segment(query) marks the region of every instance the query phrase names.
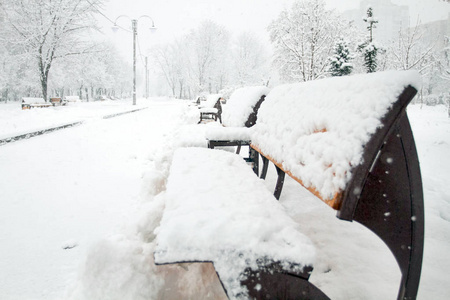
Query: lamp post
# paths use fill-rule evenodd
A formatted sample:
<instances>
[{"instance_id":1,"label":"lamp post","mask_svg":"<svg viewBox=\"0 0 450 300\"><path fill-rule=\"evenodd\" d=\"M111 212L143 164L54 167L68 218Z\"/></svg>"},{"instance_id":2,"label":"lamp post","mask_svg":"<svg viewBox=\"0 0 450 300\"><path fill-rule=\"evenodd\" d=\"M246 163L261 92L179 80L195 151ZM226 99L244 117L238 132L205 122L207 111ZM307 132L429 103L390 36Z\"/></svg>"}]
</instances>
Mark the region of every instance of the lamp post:
<instances>
[{"instance_id":1,"label":"lamp post","mask_svg":"<svg viewBox=\"0 0 450 300\"><path fill-rule=\"evenodd\" d=\"M133 93L133 105L136 105L136 45L137 33L138 21L142 18L147 18L151 20L152 24L150 28L151 32L152 31L156 30L153 19L149 16L147 15L143 15L136 19L132 19L129 17L125 15L119 15L121 16L117 17L112 28L114 32L117 32L120 27L117 25L117 21L121 18L124 17L130 20L132 24L133 44L133 90L132 95Z\"/></svg>"}]
</instances>

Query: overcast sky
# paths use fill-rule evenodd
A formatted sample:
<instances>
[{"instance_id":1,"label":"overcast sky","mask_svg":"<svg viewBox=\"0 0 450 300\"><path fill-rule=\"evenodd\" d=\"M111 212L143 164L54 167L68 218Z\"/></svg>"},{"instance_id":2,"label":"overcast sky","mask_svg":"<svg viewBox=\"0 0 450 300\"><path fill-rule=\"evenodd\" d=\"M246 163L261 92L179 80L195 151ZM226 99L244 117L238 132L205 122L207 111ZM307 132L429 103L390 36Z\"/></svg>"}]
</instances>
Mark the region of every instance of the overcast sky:
<instances>
[{"instance_id":1,"label":"overcast sky","mask_svg":"<svg viewBox=\"0 0 450 300\"><path fill-rule=\"evenodd\" d=\"M235 33L250 31L257 33L263 39L267 39L266 29L270 22L277 17L281 10L290 7L293 0L125 0L109 0L104 9L105 16L114 21L120 15L126 15L134 19L138 18L143 15L148 15L152 17L158 29L155 33L149 34L145 29L150 26L150 21L144 18L139 20L138 25L142 51L153 44L161 43L182 35L197 27L200 22L205 19L210 19L226 27L230 32ZM447 19L450 12L450 4L436 0L391 0L394 4L410 6L410 15L412 20L416 19L419 13L423 23L439 19ZM111 23L102 16L100 20L106 34L118 44L123 44L125 49L132 46L131 35L123 32L112 35L110 29ZM359 0L326 0L329 7L341 11L359 7ZM118 23L122 26L130 28L131 22L125 18L119 18Z\"/></svg>"}]
</instances>

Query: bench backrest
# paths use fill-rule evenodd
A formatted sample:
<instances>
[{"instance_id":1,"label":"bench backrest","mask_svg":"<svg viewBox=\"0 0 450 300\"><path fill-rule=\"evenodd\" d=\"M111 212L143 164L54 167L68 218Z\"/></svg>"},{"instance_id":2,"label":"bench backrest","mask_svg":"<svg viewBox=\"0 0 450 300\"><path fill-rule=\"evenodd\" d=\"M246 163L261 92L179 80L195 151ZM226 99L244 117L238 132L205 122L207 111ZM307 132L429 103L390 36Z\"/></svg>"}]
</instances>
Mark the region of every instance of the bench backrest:
<instances>
[{"instance_id":1,"label":"bench backrest","mask_svg":"<svg viewBox=\"0 0 450 300\"><path fill-rule=\"evenodd\" d=\"M308 82L278 86L271 91L260 109L252 141L252 145L316 195L335 209L340 209L342 194L352 177L352 173L363 161L364 148L374 133L383 125L382 120L407 86L418 86L420 78L415 72L381 72L372 74L332 78Z\"/></svg>"},{"instance_id":2,"label":"bench backrest","mask_svg":"<svg viewBox=\"0 0 450 300\"><path fill-rule=\"evenodd\" d=\"M251 87L245 87L235 90L227 101L223 108L223 112L222 116L223 120L223 125L229 127L252 127L256 122L258 109L271 89L265 86L253 86Z\"/></svg>"},{"instance_id":3,"label":"bench backrest","mask_svg":"<svg viewBox=\"0 0 450 300\"><path fill-rule=\"evenodd\" d=\"M218 94L211 94L206 97L206 101L203 102L199 105L204 108L218 108L218 107L220 104L220 100L222 97L222 95Z\"/></svg>"},{"instance_id":4,"label":"bench backrest","mask_svg":"<svg viewBox=\"0 0 450 300\"><path fill-rule=\"evenodd\" d=\"M53 97L55 98L50 98L50 102L53 103L61 103L61 98L57 97Z\"/></svg>"}]
</instances>

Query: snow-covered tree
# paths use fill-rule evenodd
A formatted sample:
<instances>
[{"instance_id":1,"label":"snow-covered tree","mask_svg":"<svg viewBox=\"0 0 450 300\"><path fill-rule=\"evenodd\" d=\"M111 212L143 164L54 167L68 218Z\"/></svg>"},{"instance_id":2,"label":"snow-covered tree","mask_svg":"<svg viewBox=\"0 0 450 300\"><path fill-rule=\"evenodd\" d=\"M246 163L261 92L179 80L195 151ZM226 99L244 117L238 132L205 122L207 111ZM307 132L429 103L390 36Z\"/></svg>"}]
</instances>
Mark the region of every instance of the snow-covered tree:
<instances>
[{"instance_id":1,"label":"snow-covered tree","mask_svg":"<svg viewBox=\"0 0 450 300\"><path fill-rule=\"evenodd\" d=\"M0 8L4 13L7 38L13 50L15 55L27 55L33 59L35 68L38 73L43 98L47 99L50 71L55 60L89 51L93 45L87 41L87 30L94 28L94 16L102 0L12 0L7 2L0 2Z\"/></svg>"},{"instance_id":2,"label":"snow-covered tree","mask_svg":"<svg viewBox=\"0 0 450 300\"><path fill-rule=\"evenodd\" d=\"M173 97L177 97L182 98L188 87L188 80L189 56L189 51L186 51L186 46L187 38L183 37L172 42L154 47L152 50L152 57L154 58L155 62L170 88Z\"/></svg>"},{"instance_id":3,"label":"snow-covered tree","mask_svg":"<svg viewBox=\"0 0 450 300\"><path fill-rule=\"evenodd\" d=\"M445 44L444 48L441 50L440 57L439 61L440 73L441 78L445 80L450 82L450 36L445 36L444 38Z\"/></svg>"},{"instance_id":4,"label":"snow-covered tree","mask_svg":"<svg viewBox=\"0 0 450 300\"><path fill-rule=\"evenodd\" d=\"M362 20L367 23L368 36L367 40L363 43L359 45L358 49L362 54L365 63L363 63L367 73L376 72L378 66L377 59L377 55L380 50L383 50L375 44L373 40L373 30L378 22L374 17L373 10L370 6L366 11L367 17Z\"/></svg>"},{"instance_id":5,"label":"snow-covered tree","mask_svg":"<svg viewBox=\"0 0 450 300\"><path fill-rule=\"evenodd\" d=\"M334 49L333 55L329 59L330 66L329 71L332 76L343 76L348 75L353 71L353 66L350 61L354 58L351 54L348 45L348 43L342 38L336 42Z\"/></svg>"},{"instance_id":6,"label":"snow-covered tree","mask_svg":"<svg viewBox=\"0 0 450 300\"><path fill-rule=\"evenodd\" d=\"M268 65L267 67L268 56L267 51L264 45L257 36L250 32L245 32L238 35L231 48L233 65L232 72L233 83L239 86L261 84L261 79L268 77Z\"/></svg>"},{"instance_id":7,"label":"snow-covered tree","mask_svg":"<svg viewBox=\"0 0 450 300\"><path fill-rule=\"evenodd\" d=\"M201 23L199 27L190 34L188 38L189 42L188 48L190 52L190 69L189 74L193 76L196 92L208 91L209 93L217 92L225 86L227 78L229 63L228 48L229 50L229 34L225 27L210 20L208 20Z\"/></svg>"},{"instance_id":8,"label":"snow-covered tree","mask_svg":"<svg viewBox=\"0 0 450 300\"><path fill-rule=\"evenodd\" d=\"M328 73L328 58L332 53L334 44L336 40L342 33L343 25L339 18L332 11L325 9L325 0L297 0L290 9L282 11L278 17L270 25L268 29L275 53L275 63L280 72L282 79L288 81L305 81L317 79Z\"/></svg>"}]
</instances>

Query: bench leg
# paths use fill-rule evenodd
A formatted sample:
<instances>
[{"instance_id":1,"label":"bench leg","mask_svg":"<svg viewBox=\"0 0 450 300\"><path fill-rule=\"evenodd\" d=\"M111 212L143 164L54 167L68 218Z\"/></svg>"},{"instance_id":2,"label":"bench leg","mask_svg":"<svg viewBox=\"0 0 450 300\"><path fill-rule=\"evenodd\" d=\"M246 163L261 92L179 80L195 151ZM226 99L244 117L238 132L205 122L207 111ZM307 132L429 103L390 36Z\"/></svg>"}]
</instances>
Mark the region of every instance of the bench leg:
<instances>
[{"instance_id":1,"label":"bench leg","mask_svg":"<svg viewBox=\"0 0 450 300\"><path fill-rule=\"evenodd\" d=\"M265 179L267 174L269 163L269 159L263 156L261 156L262 158L263 166L260 177L261 179Z\"/></svg>"},{"instance_id":2,"label":"bench leg","mask_svg":"<svg viewBox=\"0 0 450 300\"><path fill-rule=\"evenodd\" d=\"M238 143L236 151L236 154L240 154L241 147L241 143Z\"/></svg>"},{"instance_id":3,"label":"bench leg","mask_svg":"<svg viewBox=\"0 0 450 300\"><path fill-rule=\"evenodd\" d=\"M253 164L253 170L254 172L258 177L259 173L259 153L255 150L253 148L249 147L249 162L252 162Z\"/></svg>"},{"instance_id":4,"label":"bench leg","mask_svg":"<svg viewBox=\"0 0 450 300\"><path fill-rule=\"evenodd\" d=\"M398 299L416 299L420 278L423 252L424 232L424 214L423 195L419 164L414 141L408 120L405 113L395 130L388 138L379 153L377 161L373 165L364 185L361 196L356 208L353 219L364 225L378 235L389 247L396 259L401 271L402 275Z\"/></svg>"},{"instance_id":5,"label":"bench leg","mask_svg":"<svg viewBox=\"0 0 450 300\"><path fill-rule=\"evenodd\" d=\"M284 184L285 176L285 172L282 170L277 166L275 166L277 171L278 175L277 183L275 188L274 195L277 200L279 200L282 190Z\"/></svg>"}]
</instances>

